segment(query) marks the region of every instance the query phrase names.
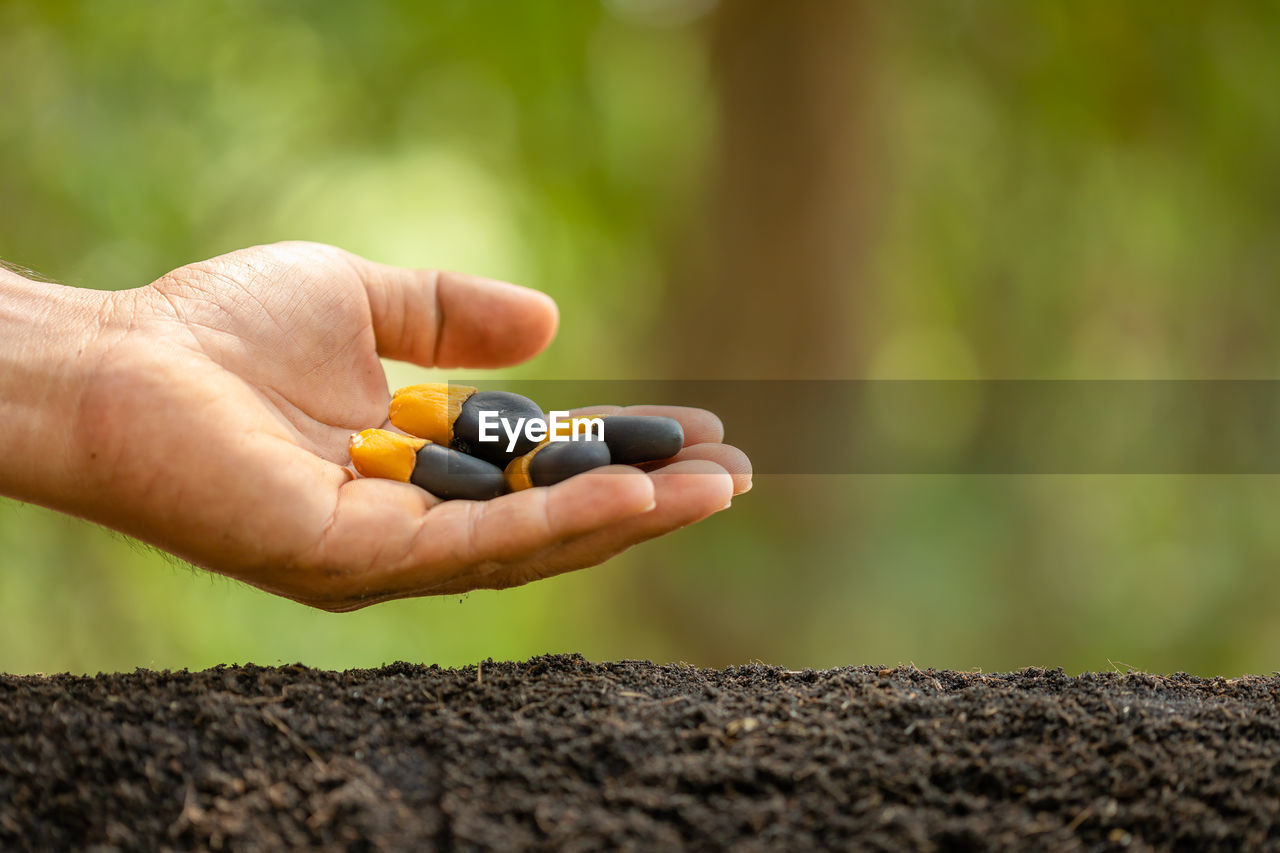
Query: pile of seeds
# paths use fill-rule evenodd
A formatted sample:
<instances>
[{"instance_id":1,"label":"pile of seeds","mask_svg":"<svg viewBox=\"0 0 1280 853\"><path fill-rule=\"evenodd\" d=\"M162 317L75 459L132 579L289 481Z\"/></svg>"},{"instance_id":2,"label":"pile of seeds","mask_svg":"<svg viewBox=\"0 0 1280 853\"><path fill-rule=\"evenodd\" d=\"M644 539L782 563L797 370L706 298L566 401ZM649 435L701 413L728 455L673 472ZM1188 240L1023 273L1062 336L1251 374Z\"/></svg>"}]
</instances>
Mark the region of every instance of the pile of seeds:
<instances>
[{"instance_id":1,"label":"pile of seeds","mask_svg":"<svg viewBox=\"0 0 1280 853\"><path fill-rule=\"evenodd\" d=\"M394 393L389 409L389 421L398 431L369 428L350 437L350 457L360 475L411 483L442 499L486 500L522 489L550 486L587 471L612 464L638 465L670 458L684 445L682 424L668 417L620 415L558 418L525 396L505 391L481 391L473 387L446 383L428 383L404 387Z\"/></svg>"}]
</instances>

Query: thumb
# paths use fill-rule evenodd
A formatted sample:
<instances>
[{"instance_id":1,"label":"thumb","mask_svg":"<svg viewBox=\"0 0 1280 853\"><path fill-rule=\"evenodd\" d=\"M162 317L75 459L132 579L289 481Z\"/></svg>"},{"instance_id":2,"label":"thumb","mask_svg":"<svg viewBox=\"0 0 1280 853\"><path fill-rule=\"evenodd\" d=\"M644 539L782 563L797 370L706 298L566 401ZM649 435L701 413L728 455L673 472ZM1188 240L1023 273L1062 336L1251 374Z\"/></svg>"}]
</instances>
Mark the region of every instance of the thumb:
<instances>
[{"instance_id":1,"label":"thumb","mask_svg":"<svg viewBox=\"0 0 1280 853\"><path fill-rule=\"evenodd\" d=\"M352 256L368 296L378 353L384 357L437 367L493 368L523 362L543 350L554 336L558 323L558 311L553 299L540 291L479 277L433 270L413 270L380 264Z\"/></svg>"}]
</instances>

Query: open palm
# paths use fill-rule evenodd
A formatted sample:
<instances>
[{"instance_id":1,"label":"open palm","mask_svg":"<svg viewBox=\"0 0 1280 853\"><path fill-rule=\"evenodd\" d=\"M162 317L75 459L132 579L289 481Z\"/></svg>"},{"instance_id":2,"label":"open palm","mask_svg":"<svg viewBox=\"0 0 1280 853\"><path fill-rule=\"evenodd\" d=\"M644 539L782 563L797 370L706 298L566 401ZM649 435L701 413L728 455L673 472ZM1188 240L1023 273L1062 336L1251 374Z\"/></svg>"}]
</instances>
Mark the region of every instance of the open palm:
<instances>
[{"instance_id":1,"label":"open palm","mask_svg":"<svg viewBox=\"0 0 1280 853\"><path fill-rule=\"evenodd\" d=\"M209 569L318 607L342 611L393 598L508 586L601 562L631 545L702 518L726 506L733 494L749 487L751 468L740 452L722 444L719 420L702 410L641 406L633 411L666 414L683 421L687 445L674 462L651 474L619 466L483 503L441 502L408 483L355 478L346 466L349 434L385 422L389 393L379 356L439 367L487 368L520 362L539 352L555 334L555 303L536 291L473 277L383 266L319 243L287 243L248 249L176 270L151 285L113 297L91 385L81 404L82 478L72 510L137 536Z\"/></svg>"}]
</instances>

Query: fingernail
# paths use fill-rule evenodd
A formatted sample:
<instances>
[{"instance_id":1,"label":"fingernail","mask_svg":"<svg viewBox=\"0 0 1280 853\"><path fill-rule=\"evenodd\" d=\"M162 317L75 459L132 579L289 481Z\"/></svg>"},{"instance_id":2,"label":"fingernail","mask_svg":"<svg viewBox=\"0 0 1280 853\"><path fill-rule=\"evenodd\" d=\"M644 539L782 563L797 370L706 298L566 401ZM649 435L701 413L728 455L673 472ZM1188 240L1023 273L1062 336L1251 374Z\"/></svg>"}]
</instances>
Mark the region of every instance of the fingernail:
<instances>
[{"instance_id":1,"label":"fingernail","mask_svg":"<svg viewBox=\"0 0 1280 853\"><path fill-rule=\"evenodd\" d=\"M716 511L722 511L726 510L730 508L732 504L732 500L731 500L721 507Z\"/></svg>"}]
</instances>

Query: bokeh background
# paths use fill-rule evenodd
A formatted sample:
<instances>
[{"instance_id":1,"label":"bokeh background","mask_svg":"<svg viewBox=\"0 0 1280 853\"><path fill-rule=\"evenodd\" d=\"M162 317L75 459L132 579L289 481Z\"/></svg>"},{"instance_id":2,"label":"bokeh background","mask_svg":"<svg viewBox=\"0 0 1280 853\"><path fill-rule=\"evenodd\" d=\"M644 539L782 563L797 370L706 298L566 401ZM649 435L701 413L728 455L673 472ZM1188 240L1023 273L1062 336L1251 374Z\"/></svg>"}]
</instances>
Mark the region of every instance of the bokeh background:
<instances>
[{"instance_id":1,"label":"bokeh background","mask_svg":"<svg viewBox=\"0 0 1280 853\"><path fill-rule=\"evenodd\" d=\"M1276 378L1280 344L1280 5L1183 2L870 3L829 0L565 0L561 2L0 3L0 256L67 283L96 288L138 287L176 266L246 245L291 237L331 242L384 262L465 270L545 289L561 303L563 328L552 350L508 376L539 379L784 378ZM995 671L1027 665L1214 673L1272 672L1280 656L1280 483L1272 476L764 476L733 511L587 571L504 592L391 603L344 616L324 614L185 567L111 533L39 508L0 501L0 671L76 672L243 662L363 667L397 659L453 664L555 651L720 665L757 659L802 668L873 662ZM388 364L393 385L431 374Z\"/></svg>"}]
</instances>

